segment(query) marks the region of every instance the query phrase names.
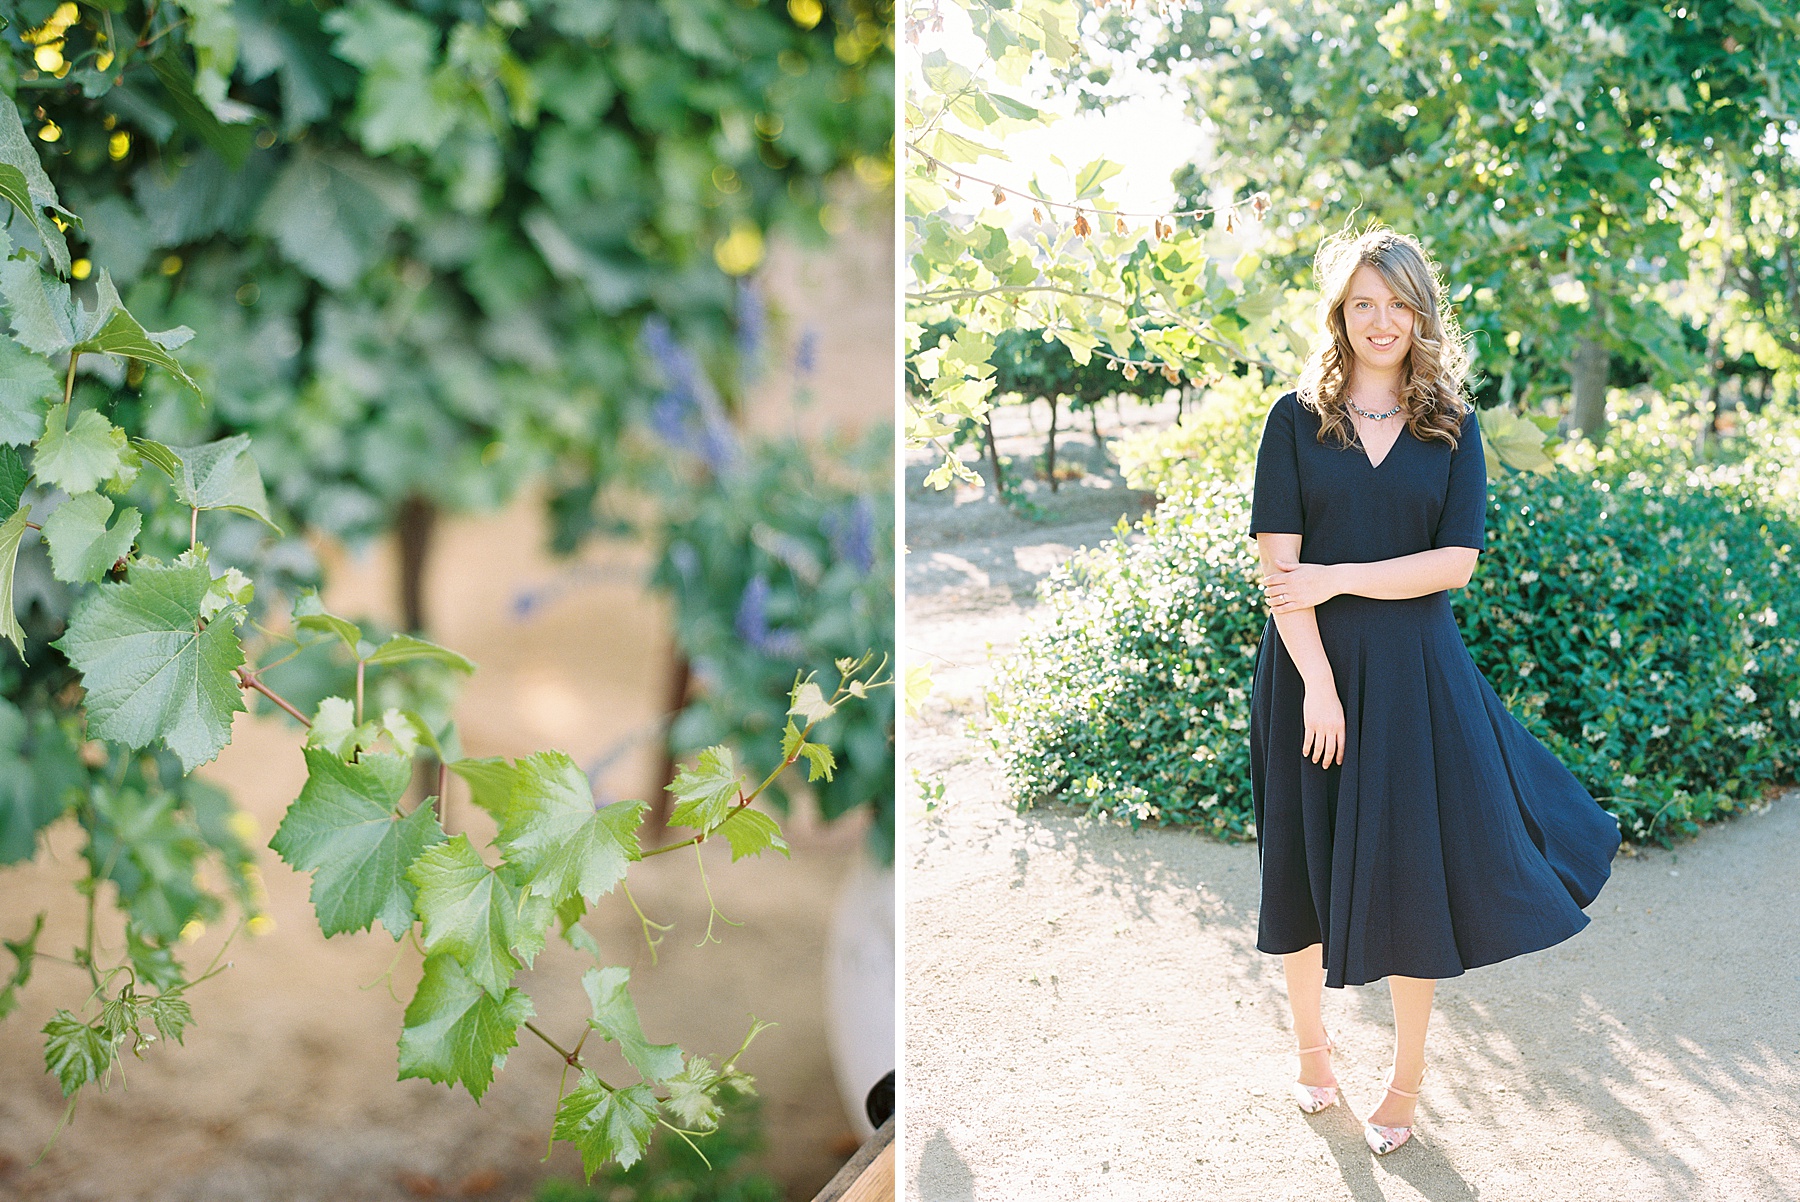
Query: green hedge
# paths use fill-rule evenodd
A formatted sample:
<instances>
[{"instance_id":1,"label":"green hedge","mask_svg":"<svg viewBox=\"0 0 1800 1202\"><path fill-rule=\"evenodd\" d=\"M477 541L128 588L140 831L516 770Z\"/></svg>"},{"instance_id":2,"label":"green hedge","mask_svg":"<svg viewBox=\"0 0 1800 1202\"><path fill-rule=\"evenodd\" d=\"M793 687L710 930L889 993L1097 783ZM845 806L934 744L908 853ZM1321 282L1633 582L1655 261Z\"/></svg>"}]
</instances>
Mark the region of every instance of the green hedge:
<instances>
[{"instance_id":1,"label":"green hedge","mask_svg":"<svg viewBox=\"0 0 1800 1202\"><path fill-rule=\"evenodd\" d=\"M1800 525L1765 460L1692 471L1646 456L1628 433L1616 451L1546 476L1510 474L1490 489L1487 547L1470 587L1451 594L1459 625L1478 665L1511 710L1621 822L1627 838L1663 842L1756 799L1764 786L1792 780L1800 757ZM1001 665L990 698L991 734L1020 807L1058 797L1137 822L1195 825L1231 839L1253 836L1247 723L1254 654L1266 618L1248 525L1249 486L1213 480L1172 499L1119 538L1078 554L1041 585L1042 609L1014 656Z\"/></svg>"}]
</instances>

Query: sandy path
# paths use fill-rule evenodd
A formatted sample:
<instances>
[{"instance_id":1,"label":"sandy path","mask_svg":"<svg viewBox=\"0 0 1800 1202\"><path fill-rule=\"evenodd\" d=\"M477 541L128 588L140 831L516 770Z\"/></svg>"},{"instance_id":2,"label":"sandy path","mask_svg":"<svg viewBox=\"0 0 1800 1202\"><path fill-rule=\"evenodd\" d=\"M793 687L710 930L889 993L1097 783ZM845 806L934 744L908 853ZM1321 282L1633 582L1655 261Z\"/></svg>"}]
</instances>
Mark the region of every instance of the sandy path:
<instances>
[{"instance_id":1,"label":"sandy path","mask_svg":"<svg viewBox=\"0 0 1800 1202\"><path fill-rule=\"evenodd\" d=\"M937 655L937 689L925 715L909 725L909 767L946 784L947 800L932 812L909 790L906 827L906 1197L924 1202L1403 1199L1500 1199L1767 1202L1800 1197L1800 878L1800 790L1679 846L1620 858L1581 935L1547 952L1487 967L1439 984L1415 1144L1379 1161L1363 1145L1358 1121L1377 1101L1391 1040L1391 1011L1383 984L1327 993L1326 1020L1341 1046L1336 1066L1351 1105L1303 1117L1284 1092L1295 1065L1279 961L1254 950L1258 866L1254 846L1225 846L1194 834L1094 825L1063 809L1014 815L992 754L967 731L981 717L987 645L1003 653L1031 607L1033 583L1075 547L1107 537L1111 515L1137 509L1112 489L1059 503L1071 519L1033 527L976 501L955 505L908 490L908 646ZM1094 519L1095 497L1112 501L1110 515Z\"/></svg>"}]
</instances>

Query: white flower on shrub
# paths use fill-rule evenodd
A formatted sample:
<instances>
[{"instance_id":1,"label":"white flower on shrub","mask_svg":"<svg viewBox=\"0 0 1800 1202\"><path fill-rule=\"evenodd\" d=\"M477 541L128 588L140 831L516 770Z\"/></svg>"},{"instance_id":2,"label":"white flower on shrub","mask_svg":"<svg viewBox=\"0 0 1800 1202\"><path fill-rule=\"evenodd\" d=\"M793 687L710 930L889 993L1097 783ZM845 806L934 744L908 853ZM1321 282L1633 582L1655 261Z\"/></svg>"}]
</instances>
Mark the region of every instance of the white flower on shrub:
<instances>
[{"instance_id":1,"label":"white flower on shrub","mask_svg":"<svg viewBox=\"0 0 1800 1202\"><path fill-rule=\"evenodd\" d=\"M1650 739L1658 739L1663 737L1668 734L1671 728L1667 725L1654 725L1651 730L1650 735Z\"/></svg>"},{"instance_id":2,"label":"white flower on shrub","mask_svg":"<svg viewBox=\"0 0 1800 1202\"><path fill-rule=\"evenodd\" d=\"M1760 721L1753 721L1743 725L1735 733L1735 737L1743 740L1752 742L1759 741L1767 737L1769 730L1766 724Z\"/></svg>"},{"instance_id":3,"label":"white flower on shrub","mask_svg":"<svg viewBox=\"0 0 1800 1202\"><path fill-rule=\"evenodd\" d=\"M1621 785L1625 788L1633 788L1638 782L1638 778L1634 775L1628 773L1621 776Z\"/></svg>"},{"instance_id":4,"label":"white flower on shrub","mask_svg":"<svg viewBox=\"0 0 1800 1202\"><path fill-rule=\"evenodd\" d=\"M1538 666L1532 661L1524 661L1518 667L1518 674L1522 677L1528 676Z\"/></svg>"},{"instance_id":5,"label":"white flower on shrub","mask_svg":"<svg viewBox=\"0 0 1800 1202\"><path fill-rule=\"evenodd\" d=\"M1562 497L1554 494L1548 501L1549 506L1554 509L1560 509L1564 502Z\"/></svg>"},{"instance_id":6,"label":"white flower on shrub","mask_svg":"<svg viewBox=\"0 0 1800 1202\"><path fill-rule=\"evenodd\" d=\"M1539 580L1539 573L1534 570L1528 570L1521 572L1518 579L1521 584L1529 584Z\"/></svg>"},{"instance_id":7,"label":"white flower on shrub","mask_svg":"<svg viewBox=\"0 0 1800 1202\"><path fill-rule=\"evenodd\" d=\"M1757 699L1757 695L1753 688L1746 683L1740 683L1733 691L1738 698L1746 703L1754 703Z\"/></svg>"},{"instance_id":8,"label":"white flower on shrub","mask_svg":"<svg viewBox=\"0 0 1800 1202\"><path fill-rule=\"evenodd\" d=\"M1610 646L1615 649L1620 648L1622 641L1620 633L1616 628L1609 633L1608 642Z\"/></svg>"},{"instance_id":9,"label":"white flower on shrub","mask_svg":"<svg viewBox=\"0 0 1800 1202\"><path fill-rule=\"evenodd\" d=\"M1584 722L1582 730L1583 738L1587 741L1596 743L1605 740L1608 732L1602 727L1598 727Z\"/></svg>"},{"instance_id":10,"label":"white flower on shrub","mask_svg":"<svg viewBox=\"0 0 1800 1202\"><path fill-rule=\"evenodd\" d=\"M1767 626L1776 626L1779 620L1777 612L1773 607L1766 607L1754 616L1755 621Z\"/></svg>"}]
</instances>

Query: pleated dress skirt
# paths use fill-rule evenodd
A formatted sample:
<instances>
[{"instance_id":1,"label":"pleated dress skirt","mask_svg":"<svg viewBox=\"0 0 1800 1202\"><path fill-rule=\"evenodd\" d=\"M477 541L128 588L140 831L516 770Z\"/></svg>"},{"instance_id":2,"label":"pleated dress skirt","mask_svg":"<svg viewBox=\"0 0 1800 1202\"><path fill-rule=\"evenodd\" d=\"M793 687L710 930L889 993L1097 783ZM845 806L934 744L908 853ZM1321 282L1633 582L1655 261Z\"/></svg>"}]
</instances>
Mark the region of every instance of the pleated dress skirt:
<instances>
[{"instance_id":1,"label":"pleated dress skirt","mask_svg":"<svg viewBox=\"0 0 1800 1202\"><path fill-rule=\"evenodd\" d=\"M1327 987L1368 983L1391 974L1439 979L1561 943L1588 925L1584 911L1606 883L1620 840L1619 826L1548 749L1513 717L1478 669L1459 634L1447 592L1404 601L1337 596L1314 610L1346 716L1343 763L1323 768L1302 756L1304 683L1270 619L1257 655L1250 736L1263 881L1257 946L1280 955L1321 943Z\"/></svg>"}]
</instances>

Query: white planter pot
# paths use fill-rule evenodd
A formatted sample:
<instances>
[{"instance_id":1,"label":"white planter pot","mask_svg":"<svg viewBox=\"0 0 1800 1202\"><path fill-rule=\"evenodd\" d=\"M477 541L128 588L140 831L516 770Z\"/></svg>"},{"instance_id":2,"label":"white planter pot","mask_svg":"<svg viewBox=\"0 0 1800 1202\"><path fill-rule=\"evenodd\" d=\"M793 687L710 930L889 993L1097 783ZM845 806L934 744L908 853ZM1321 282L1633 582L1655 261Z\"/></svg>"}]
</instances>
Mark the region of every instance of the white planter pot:
<instances>
[{"instance_id":1,"label":"white planter pot","mask_svg":"<svg viewBox=\"0 0 1800 1202\"><path fill-rule=\"evenodd\" d=\"M896 1066L896 909L894 869L877 863L861 849L837 898L826 953L826 1024L837 1083L844 1108L860 1138L866 1140L874 1133L864 1106L869 1091Z\"/></svg>"}]
</instances>

